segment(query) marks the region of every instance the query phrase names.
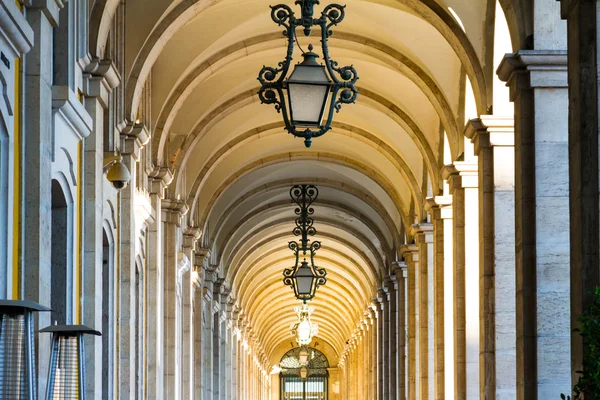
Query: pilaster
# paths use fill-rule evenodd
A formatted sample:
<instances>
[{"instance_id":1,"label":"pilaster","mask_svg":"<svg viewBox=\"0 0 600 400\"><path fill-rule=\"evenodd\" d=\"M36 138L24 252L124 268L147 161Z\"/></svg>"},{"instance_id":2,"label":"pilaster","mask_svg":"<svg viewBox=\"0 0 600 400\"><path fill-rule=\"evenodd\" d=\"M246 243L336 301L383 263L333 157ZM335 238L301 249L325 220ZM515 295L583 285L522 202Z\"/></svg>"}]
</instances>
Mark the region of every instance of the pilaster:
<instances>
[{"instance_id":1,"label":"pilaster","mask_svg":"<svg viewBox=\"0 0 600 400\"><path fill-rule=\"evenodd\" d=\"M507 82L515 108L515 210L516 252L517 400L544 399L561 392L568 393L571 389L571 376L569 344L571 339L570 318L570 287L565 278L570 273L569 223L568 115L567 56L564 50L531 50L507 55L497 70L500 79ZM538 357L544 354L544 363L538 363Z\"/></svg>"},{"instance_id":2,"label":"pilaster","mask_svg":"<svg viewBox=\"0 0 600 400\"><path fill-rule=\"evenodd\" d=\"M30 299L44 305L51 305L52 292L51 283L51 245L49 240L52 236L51 226L52 198L51 186L52 176L52 90L52 41L54 20L50 19L42 8L27 9L26 19L33 31L34 45L29 53L25 57L25 90L23 104L28 121L23 130L23 136L27 138L24 145L23 157L28 162L23 164L22 181L27 183L23 188L23 196L28 200L23 203L23 232L27 232L27 240L23 242L23 281L29 283L24 286L23 297ZM39 335L37 347L38 398L44 398L47 381L50 352L50 335ZM37 326L50 326L51 317L50 313L39 313L35 315Z\"/></svg>"},{"instance_id":3,"label":"pilaster","mask_svg":"<svg viewBox=\"0 0 600 400\"><path fill-rule=\"evenodd\" d=\"M107 327L116 327L114 303L112 301L117 278L114 274L114 267L105 273L103 263L104 199L105 201L103 175L104 159L103 142L105 103L101 100L103 93L107 96L114 87L109 84L105 75L107 71L94 75L86 74L85 107L93 122L93 130L83 143L84 148L82 166L85 176L83 191L83 220L85 225L82 232L83 238L82 282L83 286L82 311L82 324L103 330L103 336L85 335L86 365L86 393L89 398L96 396L113 399L113 384L114 374L110 371L106 371L107 375L103 376L102 365L103 361L103 346L108 347L104 350L108 355L108 364L113 365L115 361L114 352L114 330L106 331L103 326L103 314L107 316L109 321ZM108 280L108 292L103 291L104 279ZM103 310L103 302L109 305L109 309ZM114 232L106 232L110 236L114 236ZM111 296L108 300L103 296Z\"/></svg>"},{"instance_id":4,"label":"pilaster","mask_svg":"<svg viewBox=\"0 0 600 400\"><path fill-rule=\"evenodd\" d=\"M413 400L420 399L421 374L419 349L420 349L418 329L420 323L419 314L419 302L420 296L419 292L420 284L419 254L418 247L413 244L411 245L405 245L400 247L400 253L407 265L407 336L408 340L407 355L408 399Z\"/></svg>"},{"instance_id":5,"label":"pilaster","mask_svg":"<svg viewBox=\"0 0 600 400\"><path fill-rule=\"evenodd\" d=\"M483 116L469 122L465 134L474 144L479 163L479 185L480 263L480 318L481 322L480 355L481 398L516 397L516 370L505 366L516 364L516 357L515 272L515 261L514 219L505 217L514 213L515 202L514 185L514 119L494 116Z\"/></svg>"},{"instance_id":6,"label":"pilaster","mask_svg":"<svg viewBox=\"0 0 600 400\"><path fill-rule=\"evenodd\" d=\"M454 367L453 312L452 308L446 309L445 304L453 304L453 289L452 280L448 278L453 275L453 268L452 255L453 251L452 240L452 196L436 196L426 200L425 208L431 216L433 231L433 256L434 260L433 283L433 347L434 357L433 361L434 381L434 399L441 400L445 398L445 393L454 393Z\"/></svg>"},{"instance_id":7,"label":"pilaster","mask_svg":"<svg viewBox=\"0 0 600 400\"><path fill-rule=\"evenodd\" d=\"M600 245L599 160L598 83L599 79L598 64L599 45L598 38L598 16L600 12L598 2L566 0L561 0L562 18L567 20L568 40L569 132L570 231L571 250L570 254L571 344L571 360L572 382L578 381L579 375L577 371L583 370L583 361L586 345L579 333L574 330L580 326L578 319L596 300L591 294L600 283ZM591 396L586 393L585 397Z\"/></svg>"},{"instance_id":8,"label":"pilaster","mask_svg":"<svg viewBox=\"0 0 600 400\"><path fill-rule=\"evenodd\" d=\"M161 219L163 223L163 271L164 275L163 308L163 344L164 348L163 391L163 397L168 398L180 389L177 352L178 346L177 317L180 313L177 291L179 284L179 249L181 245L181 239L180 232L181 220L188 208L183 202L175 200L163 200L161 206Z\"/></svg>"},{"instance_id":9,"label":"pilaster","mask_svg":"<svg viewBox=\"0 0 600 400\"><path fill-rule=\"evenodd\" d=\"M476 164L461 162L454 163L443 168L443 177L448 181L453 200L453 217L454 269L453 277L454 281L454 311L455 343L454 347L455 357L455 398L478 399L480 383L479 368L479 338L480 334L479 307L479 232L478 213L470 210L478 210L478 169Z\"/></svg>"},{"instance_id":10,"label":"pilaster","mask_svg":"<svg viewBox=\"0 0 600 400\"><path fill-rule=\"evenodd\" d=\"M396 372L397 376L396 383L397 400L406 400L408 387L407 380L407 345L406 341L407 333L407 325L406 321L407 315L407 289L406 285L407 275L407 264L402 261L394 262L394 267L393 272L395 277L397 313L395 322L397 335L397 343Z\"/></svg>"},{"instance_id":11,"label":"pilaster","mask_svg":"<svg viewBox=\"0 0 600 400\"><path fill-rule=\"evenodd\" d=\"M146 280L148 297L146 305L148 318L146 338L147 353L146 364L146 373L147 381L146 394L149 399L159 399L163 398L164 360L163 354L164 350L164 281L165 277L163 269L164 263L164 234L163 212L157 212L155 221L148 226L148 256ZM172 180L172 175L167 168L154 170L151 174L150 197L150 203L153 210L162 210L162 204L164 189Z\"/></svg>"},{"instance_id":12,"label":"pilaster","mask_svg":"<svg viewBox=\"0 0 600 400\"><path fill-rule=\"evenodd\" d=\"M434 261L433 238L433 225L426 223L421 223L412 227L412 231L419 253L419 298L417 299L419 311L419 317L420 321L418 327L419 345L419 360L421 375L421 384L420 399L433 399L434 393L434 347L433 343L434 313L434 297L433 293L434 283Z\"/></svg>"}]
</instances>

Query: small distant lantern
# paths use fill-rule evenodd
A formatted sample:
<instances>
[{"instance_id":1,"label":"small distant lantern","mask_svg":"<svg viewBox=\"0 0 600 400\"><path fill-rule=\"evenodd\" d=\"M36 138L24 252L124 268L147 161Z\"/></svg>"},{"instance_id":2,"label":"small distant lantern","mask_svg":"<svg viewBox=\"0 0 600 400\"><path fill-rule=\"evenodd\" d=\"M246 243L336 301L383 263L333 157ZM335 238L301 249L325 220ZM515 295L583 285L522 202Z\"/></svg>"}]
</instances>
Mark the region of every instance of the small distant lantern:
<instances>
[{"instance_id":1,"label":"small distant lantern","mask_svg":"<svg viewBox=\"0 0 600 400\"><path fill-rule=\"evenodd\" d=\"M302 366L304 367L301 367L299 373L300 371L300 376L302 380L306 380L306 379L308 375L308 370L306 366Z\"/></svg>"},{"instance_id":2,"label":"small distant lantern","mask_svg":"<svg viewBox=\"0 0 600 400\"><path fill-rule=\"evenodd\" d=\"M101 335L101 333L86 326L82 325L54 325L43 329L39 332L50 332L53 334L52 341L52 349L50 363L46 400L60 399L63 400L85 400L85 374L84 351L84 343L83 336L86 334Z\"/></svg>"},{"instance_id":3,"label":"small distant lantern","mask_svg":"<svg viewBox=\"0 0 600 400\"><path fill-rule=\"evenodd\" d=\"M29 300L0 300L0 399L22 400L37 400L37 388L33 313L41 311L51 311L50 309Z\"/></svg>"},{"instance_id":4,"label":"small distant lantern","mask_svg":"<svg viewBox=\"0 0 600 400\"><path fill-rule=\"evenodd\" d=\"M308 360L309 354L305 346L303 346L300 351L299 354L299 359L300 365L305 366L308 364Z\"/></svg>"}]
</instances>

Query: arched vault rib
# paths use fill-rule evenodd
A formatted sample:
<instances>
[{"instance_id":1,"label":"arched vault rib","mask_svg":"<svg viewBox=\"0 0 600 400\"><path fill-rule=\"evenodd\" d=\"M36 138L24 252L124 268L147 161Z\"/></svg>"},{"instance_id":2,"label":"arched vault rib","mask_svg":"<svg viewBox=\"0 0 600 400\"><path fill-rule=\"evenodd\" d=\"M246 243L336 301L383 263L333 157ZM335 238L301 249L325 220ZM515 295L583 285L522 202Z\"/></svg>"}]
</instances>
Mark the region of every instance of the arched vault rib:
<instances>
[{"instance_id":1,"label":"arched vault rib","mask_svg":"<svg viewBox=\"0 0 600 400\"><path fill-rule=\"evenodd\" d=\"M282 240L286 245L290 237L289 233L285 232L273 235L270 235L263 239L257 242L240 256L240 261L234 263L234 260L238 255L245 243L240 242L231 253L231 257L224 261L224 267L227 268L227 274L230 278L232 287L237 287L238 273L245 263L245 261L251 257L252 253L256 252L263 246L275 240ZM353 244L338 236L325 231L319 233L319 239L324 238L352 250L357 256L369 269L370 274L369 278L377 277L377 280L381 280L383 276L387 271L386 267L378 252L373 248L372 244L368 245L363 243L367 249L373 253L375 259L379 265L374 265L366 254L360 249L356 248ZM331 226L330 222L322 224ZM283 225L280 221L278 225Z\"/></svg>"},{"instance_id":2,"label":"arched vault rib","mask_svg":"<svg viewBox=\"0 0 600 400\"><path fill-rule=\"evenodd\" d=\"M127 80L125 95L126 114L130 120L134 120L143 87L149 73L161 50L172 37L177 30L218 0L182 0L172 6L156 24L139 51L133 64ZM486 114L488 106L486 102L487 92L484 73L475 50L462 29L450 12L435 0L398 0L394 2L379 0L364 0L392 7L409 7L420 17L435 27L448 42L462 63L471 81L475 94L475 98L479 114Z\"/></svg>"},{"instance_id":3,"label":"arched vault rib","mask_svg":"<svg viewBox=\"0 0 600 400\"><path fill-rule=\"evenodd\" d=\"M199 216L199 225L203 230L214 205L222 194L243 176L251 172L267 166L287 161L316 160L324 161L348 167L364 174L380 186L394 202L405 226L411 226L411 221L407 213L408 209L401 198L387 178L377 171L366 165L353 160L350 160L343 156L330 153L308 151L304 151L299 153L291 153L277 154L254 161L242 167L233 174L227 178L213 194ZM188 204L192 204L190 215L195 215L196 211L197 201L200 191L196 180L194 183L193 189L188 199Z\"/></svg>"},{"instance_id":4,"label":"arched vault rib","mask_svg":"<svg viewBox=\"0 0 600 400\"><path fill-rule=\"evenodd\" d=\"M412 196L416 204L423 204L421 189L419 184L411 169L404 158L389 145L374 135L365 130L352 125L339 122L334 122L333 127L337 129L329 134L337 134L356 139L379 151L384 157L392 163L407 182ZM239 135L234 139L220 147L204 164L203 168L198 172L190 191L190 195L196 192L200 191L205 181L218 166L220 162L224 159L235 149L258 136L264 137L265 133L272 132L269 134L282 134L273 130L283 129L283 124L279 122L262 125ZM176 169L175 181L180 180L184 165L191 155L193 147L190 146L185 152L184 161ZM432 181L437 183L436 174L432 176ZM430 169L430 173L437 169L437 162L435 167ZM419 218L422 217L420 209L417 210Z\"/></svg>"},{"instance_id":5,"label":"arched vault rib","mask_svg":"<svg viewBox=\"0 0 600 400\"><path fill-rule=\"evenodd\" d=\"M319 199L313 203L313 207L321 206L344 212L352 216L365 225L366 225L377 238L382 246L382 250L384 254L391 254L391 250L388 245L384 235L381 231L372 221L355 209L350 207L343 203L323 199ZM229 244L236 234L243 228L245 224L250 223L253 218L260 219L265 212L281 210L285 209L289 210L293 207L289 200L284 200L276 202L272 202L265 204L258 208L250 210L229 232L223 241L222 251L229 247ZM217 263L219 262L221 253L217 248Z\"/></svg>"},{"instance_id":6,"label":"arched vault rib","mask_svg":"<svg viewBox=\"0 0 600 400\"><path fill-rule=\"evenodd\" d=\"M250 54L255 54L251 47L256 46L258 50L263 51L281 46L281 32L274 32L253 37L236 43L214 54L203 61L178 82L166 100L157 119L155 130L157 134L153 138L153 156L161 166L166 160L166 144L171 125L177 113L191 92L214 72L231 64L233 55L235 60L246 57ZM331 43L338 43L344 48L361 52L357 47L368 49L368 54L387 64L389 69L394 69L412 81L426 96L436 111L447 133L450 140L451 151L456 155L459 136L456 118L446 97L433 77L426 71L408 57L383 43L356 34L336 31L335 39ZM396 62L392 65L386 60L390 57ZM258 90L258 84L256 90L251 91L254 96ZM264 43L270 44L269 48L265 49ZM195 127L193 133L199 132Z\"/></svg>"},{"instance_id":7,"label":"arched vault rib","mask_svg":"<svg viewBox=\"0 0 600 400\"><path fill-rule=\"evenodd\" d=\"M256 196L269 191L273 191L284 188L288 188L298 183L313 184L322 187L333 188L349 194L365 202L383 219L390 234L399 237L401 232L395 225L391 217L379 200L368 193L350 185L334 180L322 178L313 178L298 178L273 181L266 185L262 185L247 192L240 196L222 213L215 225L217 230L211 233L209 243L214 243L226 221L234 212L238 208L243 206L244 202Z\"/></svg>"}]
</instances>

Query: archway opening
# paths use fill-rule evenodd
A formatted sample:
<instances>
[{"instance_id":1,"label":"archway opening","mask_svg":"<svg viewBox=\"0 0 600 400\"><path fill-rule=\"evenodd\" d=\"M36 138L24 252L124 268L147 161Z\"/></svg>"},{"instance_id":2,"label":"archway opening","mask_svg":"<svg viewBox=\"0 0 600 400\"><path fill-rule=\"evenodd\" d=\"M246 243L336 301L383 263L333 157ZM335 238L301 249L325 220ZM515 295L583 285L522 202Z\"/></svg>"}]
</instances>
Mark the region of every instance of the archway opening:
<instances>
[{"instance_id":1,"label":"archway opening","mask_svg":"<svg viewBox=\"0 0 600 400\"><path fill-rule=\"evenodd\" d=\"M105 228L103 231L103 254L102 287L102 375L105 379L102 380L103 391L102 392L107 399L112 399L113 375L111 368L114 364L114 358L113 354L114 344L114 329L111 328L114 326L114 305L113 301L114 285L114 245L107 232Z\"/></svg>"},{"instance_id":2,"label":"archway opening","mask_svg":"<svg viewBox=\"0 0 600 400\"><path fill-rule=\"evenodd\" d=\"M71 296L69 296L69 288L71 288L72 281L70 264L71 238L69 226L69 212L70 208L61 185L57 180L53 180L51 191L52 198L51 215L51 268L51 304L52 312L51 317L53 322L60 324L67 324L71 323Z\"/></svg>"},{"instance_id":3,"label":"archway opening","mask_svg":"<svg viewBox=\"0 0 600 400\"><path fill-rule=\"evenodd\" d=\"M327 400L328 396L329 362L326 356L320 351L314 348L308 348L309 359L305 366L301 364L300 357L301 348L297 347L287 352L282 358L280 362L281 400Z\"/></svg>"}]
</instances>

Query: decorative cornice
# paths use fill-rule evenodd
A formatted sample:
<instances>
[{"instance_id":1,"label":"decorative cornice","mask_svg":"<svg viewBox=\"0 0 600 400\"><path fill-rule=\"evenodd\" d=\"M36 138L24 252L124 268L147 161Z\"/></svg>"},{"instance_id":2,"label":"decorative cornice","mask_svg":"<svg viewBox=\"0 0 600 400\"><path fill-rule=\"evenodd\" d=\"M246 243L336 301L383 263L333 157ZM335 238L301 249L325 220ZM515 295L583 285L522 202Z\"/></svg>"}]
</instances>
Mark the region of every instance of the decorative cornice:
<instances>
[{"instance_id":1,"label":"decorative cornice","mask_svg":"<svg viewBox=\"0 0 600 400\"><path fill-rule=\"evenodd\" d=\"M67 86L60 86L54 85L52 88L52 108L54 113L61 113L72 127L79 140L81 140L90 135L93 128L93 120L85 108L79 101L75 93Z\"/></svg>"},{"instance_id":2,"label":"decorative cornice","mask_svg":"<svg viewBox=\"0 0 600 400\"><path fill-rule=\"evenodd\" d=\"M26 8L34 10L41 10L44 14L50 23L54 28L58 27L59 21L59 13L61 9L65 7L66 0L23 0L23 3Z\"/></svg>"},{"instance_id":3,"label":"decorative cornice","mask_svg":"<svg viewBox=\"0 0 600 400\"><path fill-rule=\"evenodd\" d=\"M5 38L6 38L13 51L12 58L16 58L29 52L33 46L34 42L34 34L32 29L22 13L18 9L14 1L2 1L0 4L0 25Z\"/></svg>"},{"instance_id":4,"label":"decorative cornice","mask_svg":"<svg viewBox=\"0 0 600 400\"><path fill-rule=\"evenodd\" d=\"M481 116L480 118L471 119L466 125L465 136L470 139L474 146L476 155L480 153L481 149L497 146L514 147L514 117Z\"/></svg>"},{"instance_id":5,"label":"decorative cornice","mask_svg":"<svg viewBox=\"0 0 600 400\"><path fill-rule=\"evenodd\" d=\"M406 244L408 245L404 245L400 246L398 250L400 258L404 259L406 263L414 262L418 262L419 260L418 252L418 248L419 247L414 244Z\"/></svg>"},{"instance_id":6,"label":"decorative cornice","mask_svg":"<svg viewBox=\"0 0 600 400\"><path fill-rule=\"evenodd\" d=\"M121 149L121 154L131 154L137 162L138 162L141 149L150 141L150 134L146 126L143 124L132 123L128 122L125 127L121 130L120 135L122 144Z\"/></svg>"},{"instance_id":7,"label":"decorative cornice","mask_svg":"<svg viewBox=\"0 0 600 400\"><path fill-rule=\"evenodd\" d=\"M148 176L150 184L150 193L154 194L158 194L161 199L164 199L165 190L168 186L172 182L174 175L173 171L167 167L154 167L153 171L149 171Z\"/></svg>"},{"instance_id":8,"label":"decorative cornice","mask_svg":"<svg viewBox=\"0 0 600 400\"><path fill-rule=\"evenodd\" d=\"M170 200L166 199L161 202L161 209L162 219L164 222L176 224L176 225L180 226L182 217L187 213L188 209L187 205L183 201L179 200Z\"/></svg>"},{"instance_id":9,"label":"decorative cornice","mask_svg":"<svg viewBox=\"0 0 600 400\"><path fill-rule=\"evenodd\" d=\"M510 89L510 95L511 101L514 101L517 95L520 90L526 90L538 87L555 88L568 88L567 61L567 54L566 50L521 50L517 53L509 54L505 55L498 68L497 73L500 79L505 82Z\"/></svg>"},{"instance_id":10,"label":"decorative cornice","mask_svg":"<svg viewBox=\"0 0 600 400\"><path fill-rule=\"evenodd\" d=\"M195 247L197 242L201 236L201 230L197 227L187 227L183 233L183 248L186 249L193 250Z\"/></svg>"},{"instance_id":11,"label":"decorative cornice","mask_svg":"<svg viewBox=\"0 0 600 400\"><path fill-rule=\"evenodd\" d=\"M442 177L449 182L451 192L456 189L471 188L477 188L479 183L478 169L478 165L474 163L462 162L457 161L453 164L444 166L442 170Z\"/></svg>"}]
</instances>

